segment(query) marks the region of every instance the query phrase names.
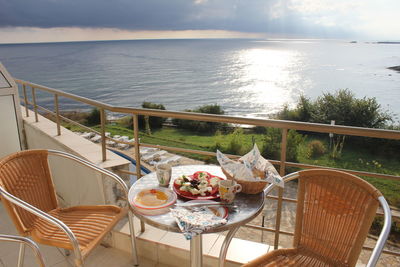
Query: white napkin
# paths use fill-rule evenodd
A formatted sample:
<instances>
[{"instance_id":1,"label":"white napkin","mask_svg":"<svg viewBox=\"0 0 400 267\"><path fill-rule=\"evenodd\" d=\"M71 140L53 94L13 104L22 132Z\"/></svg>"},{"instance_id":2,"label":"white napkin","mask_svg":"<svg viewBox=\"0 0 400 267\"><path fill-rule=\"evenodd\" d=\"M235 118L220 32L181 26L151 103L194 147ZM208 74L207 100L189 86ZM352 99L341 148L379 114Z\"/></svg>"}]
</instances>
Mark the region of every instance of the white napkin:
<instances>
[{"instance_id":1,"label":"white napkin","mask_svg":"<svg viewBox=\"0 0 400 267\"><path fill-rule=\"evenodd\" d=\"M221 167L229 174L233 177L241 180L252 181L259 181L263 180L259 177L254 177L252 170L254 168L265 171L266 173L266 181L277 185L284 188L284 184L283 180L272 164L267 160L261 156L260 152L256 144L250 152L238 159L242 162L232 160L217 149L217 159Z\"/></svg>"}]
</instances>

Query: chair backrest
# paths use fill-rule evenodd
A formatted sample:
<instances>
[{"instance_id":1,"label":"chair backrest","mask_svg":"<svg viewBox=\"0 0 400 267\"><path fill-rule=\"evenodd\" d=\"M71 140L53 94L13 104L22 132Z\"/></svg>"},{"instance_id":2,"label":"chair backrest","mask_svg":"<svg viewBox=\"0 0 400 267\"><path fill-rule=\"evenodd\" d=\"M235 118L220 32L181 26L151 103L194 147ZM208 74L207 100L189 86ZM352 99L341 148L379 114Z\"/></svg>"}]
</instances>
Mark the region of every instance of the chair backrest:
<instances>
[{"instance_id":1,"label":"chair backrest","mask_svg":"<svg viewBox=\"0 0 400 267\"><path fill-rule=\"evenodd\" d=\"M320 170L307 170L299 172L298 197L294 242L294 246L300 249L304 248L322 257L336 266L343 264L350 266L355 266L364 242L377 210L379 204L378 197L382 195L377 189L365 181L358 177L341 171L318 169Z\"/></svg>"},{"instance_id":2,"label":"chair backrest","mask_svg":"<svg viewBox=\"0 0 400 267\"><path fill-rule=\"evenodd\" d=\"M48 162L48 152L45 150L31 150L27 151L23 151L12 154L4 158L0 162L0 186L9 193L45 212L55 209L58 205L49 167ZM25 235L30 232L36 216L14 205L3 198L4 205L20 234Z\"/></svg>"}]
</instances>

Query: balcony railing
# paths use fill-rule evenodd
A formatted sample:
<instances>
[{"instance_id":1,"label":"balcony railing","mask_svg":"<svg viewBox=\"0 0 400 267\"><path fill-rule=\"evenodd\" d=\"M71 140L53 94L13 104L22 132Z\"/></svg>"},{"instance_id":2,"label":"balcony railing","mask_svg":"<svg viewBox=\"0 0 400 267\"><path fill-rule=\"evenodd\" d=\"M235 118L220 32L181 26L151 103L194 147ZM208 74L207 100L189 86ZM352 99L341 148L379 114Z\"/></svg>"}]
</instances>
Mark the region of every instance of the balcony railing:
<instances>
[{"instance_id":1,"label":"balcony railing","mask_svg":"<svg viewBox=\"0 0 400 267\"><path fill-rule=\"evenodd\" d=\"M198 113L132 108L109 105L101 102L40 85L17 79L15 81L21 86L23 97L21 100L26 110L26 116L29 116L28 108L34 109L35 119L37 122L39 110L52 114L55 118L58 136L62 134L61 129L61 122L62 120L79 126L89 131L97 133L101 136L102 156L103 161L106 161L106 141L109 140L119 143L131 145L134 147L134 157L136 161L136 167L137 173L124 172L130 174L134 174L139 178L141 177L140 168L140 147L152 147L174 152L183 152L211 156L215 156L215 152L196 150L152 144L140 143L139 136L138 115L212 122L269 127L281 129L282 133L280 160L270 160L270 162L279 167L280 175L284 176L286 167L295 167L303 169L316 168L334 169L323 166L290 162L286 161L287 143L287 136L289 129L320 133L348 135L362 137L369 137L385 139L400 140L400 131L323 124L280 120L248 118L220 115L202 114ZM101 127L99 132L93 129L78 123L65 117L60 114L59 101L59 97L64 97L100 109ZM116 140L106 136L106 112L113 112L132 116L134 142L127 142ZM277 206L275 228L270 228L249 224L246 226L251 228L275 233L274 244L274 248L278 247L280 234L293 236L293 232L283 231L280 229L281 225L282 205L283 201L295 203L296 199L283 197L283 190L279 189L278 196L269 196L267 197L278 201ZM54 111L37 105L36 90L43 91L52 94L54 98ZM355 175L400 181L400 176L347 169L339 169L335 168ZM383 253L400 256L400 253L384 249ZM31 100L28 99L27 87L31 90ZM232 158L238 158L238 155L227 155ZM368 247L363 248L367 250L371 250L374 248ZM392 216L399 221L400 216ZM377 215L383 215L379 211Z\"/></svg>"}]
</instances>

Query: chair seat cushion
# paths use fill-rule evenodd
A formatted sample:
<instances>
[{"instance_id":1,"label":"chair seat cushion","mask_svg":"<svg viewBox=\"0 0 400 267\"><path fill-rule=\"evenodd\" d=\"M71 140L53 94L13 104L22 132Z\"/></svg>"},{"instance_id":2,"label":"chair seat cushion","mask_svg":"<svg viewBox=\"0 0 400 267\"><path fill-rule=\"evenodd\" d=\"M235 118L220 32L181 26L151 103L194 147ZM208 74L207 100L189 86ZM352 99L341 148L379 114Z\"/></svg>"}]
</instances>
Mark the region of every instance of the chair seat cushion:
<instances>
[{"instance_id":1,"label":"chair seat cushion","mask_svg":"<svg viewBox=\"0 0 400 267\"><path fill-rule=\"evenodd\" d=\"M78 241L83 257L85 257L89 251L97 245L103 238L127 212L126 208L123 209L119 207L110 205L101 205L97 206L79 206L63 209L54 209L47 213L52 216L60 220L66 224L74 234ZM59 227L40 218L37 218L32 231L32 238L37 242L46 245L54 246L66 249L72 250L73 247L67 235Z\"/></svg>"},{"instance_id":2,"label":"chair seat cushion","mask_svg":"<svg viewBox=\"0 0 400 267\"><path fill-rule=\"evenodd\" d=\"M306 250L302 249L281 249L275 250L259 257L246 264L242 266L247 267L276 267L297 266L301 266L314 267L312 266L327 267L337 266L339 267L344 266L348 266L341 263L336 262L332 262L328 259L326 259Z\"/></svg>"}]
</instances>

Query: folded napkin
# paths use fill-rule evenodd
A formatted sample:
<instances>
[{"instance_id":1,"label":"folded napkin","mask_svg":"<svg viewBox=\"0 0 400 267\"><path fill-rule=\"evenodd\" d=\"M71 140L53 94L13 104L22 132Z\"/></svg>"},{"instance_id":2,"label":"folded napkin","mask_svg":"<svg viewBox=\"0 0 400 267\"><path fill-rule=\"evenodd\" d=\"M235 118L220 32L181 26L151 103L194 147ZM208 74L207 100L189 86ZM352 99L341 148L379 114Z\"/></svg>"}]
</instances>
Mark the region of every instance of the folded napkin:
<instances>
[{"instance_id":1,"label":"folded napkin","mask_svg":"<svg viewBox=\"0 0 400 267\"><path fill-rule=\"evenodd\" d=\"M221 166L228 174L237 179L247 181L262 181L263 179L254 175L252 171L254 168L261 171L264 171L266 175L265 181L275 184L281 187L284 187L284 181L274 167L269 161L262 157L258 148L256 144L255 144L252 150L242 157L237 161L232 160L218 150L217 151L217 159Z\"/></svg>"},{"instance_id":2,"label":"folded napkin","mask_svg":"<svg viewBox=\"0 0 400 267\"><path fill-rule=\"evenodd\" d=\"M170 210L175 219L180 229L183 233L186 239L189 240L195 235L200 234L205 231L213 227L221 225L226 224L227 220L217 216L207 207L201 207L193 208L190 210L182 207L178 207Z\"/></svg>"}]
</instances>

